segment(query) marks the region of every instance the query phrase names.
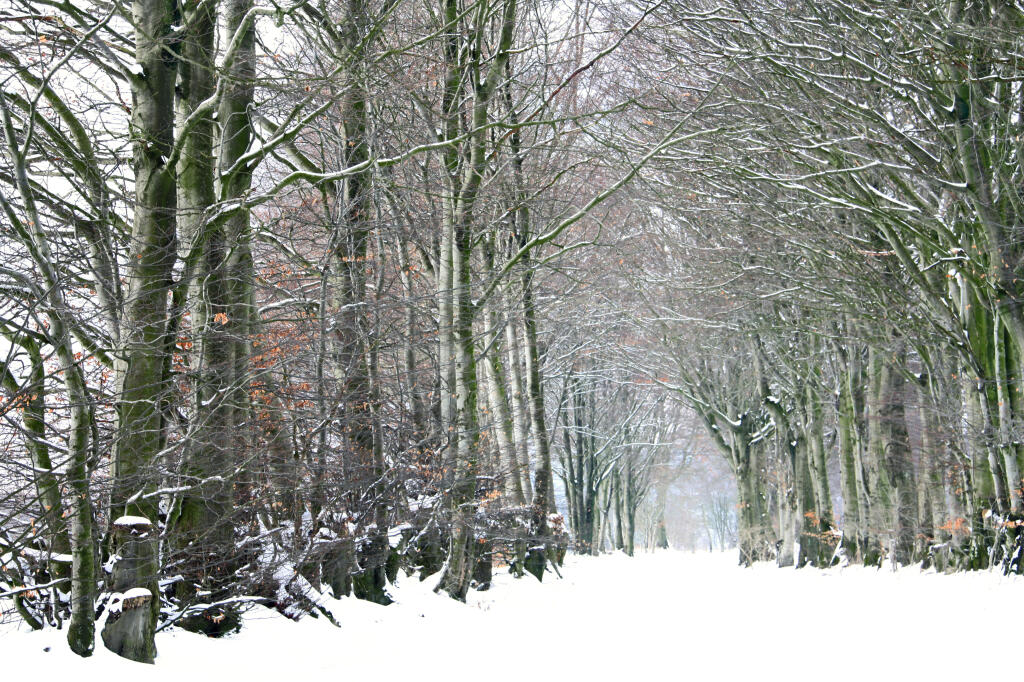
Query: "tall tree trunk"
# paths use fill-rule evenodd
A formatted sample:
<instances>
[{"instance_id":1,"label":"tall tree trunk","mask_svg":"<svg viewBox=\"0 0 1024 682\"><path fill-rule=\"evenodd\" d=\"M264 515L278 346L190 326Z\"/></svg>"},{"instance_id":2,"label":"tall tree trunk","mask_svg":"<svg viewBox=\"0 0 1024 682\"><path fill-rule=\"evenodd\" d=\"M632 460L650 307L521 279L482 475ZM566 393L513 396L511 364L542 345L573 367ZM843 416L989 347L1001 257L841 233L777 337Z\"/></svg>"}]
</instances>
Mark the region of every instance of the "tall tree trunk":
<instances>
[{"instance_id":1,"label":"tall tree trunk","mask_svg":"<svg viewBox=\"0 0 1024 682\"><path fill-rule=\"evenodd\" d=\"M858 476L857 472L858 462L857 451L859 447L854 402L851 393L852 371L847 369L840 378L840 384L837 409L837 419L839 442L840 474L843 508L843 549L848 561L858 561L860 557L860 541L863 531L861 521L860 494L857 483Z\"/></svg>"},{"instance_id":2,"label":"tall tree trunk","mask_svg":"<svg viewBox=\"0 0 1024 682\"><path fill-rule=\"evenodd\" d=\"M990 551L995 535L987 522L988 513L996 507L997 495L994 476L990 466L991 448L984 433L988 425L983 402L984 397L976 382L964 375L962 381L968 434L966 445L968 461L968 467L965 472L965 494L970 532L968 555L965 568L974 569L988 568Z\"/></svg>"},{"instance_id":3,"label":"tall tree trunk","mask_svg":"<svg viewBox=\"0 0 1024 682\"><path fill-rule=\"evenodd\" d=\"M503 483L504 493L514 505L526 505L525 497L522 487L522 480L515 441L514 425L510 412L507 397L507 389L504 372L500 360L500 348L494 348L485 361L485 370L488 387L488 402L495 422L494 427L500 459L499 475Z\"/></svg>"},{"instance_id":4,"label":"tall tree trunk","mask_svg":"<svg viewBox=\"0 0 1024 682\"><path fill-rule=\"evenodd\" d=\"M134 219L127 265L128 291L121 327L123 370L118 380L117 431L114 444L111 519L126 515L144 518L155 526L157 518L157 498L138 494L154 491L158 482L155 469L166 438L163 411L168 386L167 298L176 257L176 181L171 152L174 140L174 88L177 72L173 41L176 19L176 3L172 0L134 0L132 9L138 70L132 77L132 130L135 189ZM151 660L156 651L152 639L159 610L156 553L145 553L133 572L136 586L150 589L149 621L138 633L145 641L132 644L125 651L136 652L141 660ZM115 565L114 582L119 581L119 569Z\"/></svg>"},{"instance_id":5,"label":"tall tree trunk","mask_svg":"<svg viewBox=\"0 0 1024 682\"><path fill-rule=\"evenodd\" d=\"M535 542L543 543L545 549L536 548L531 551L527 567L538 579L542 578L546 562L545 557L546 547L550 542L547 516L553 503L553 491L550 486L552 475L549 435L547 430L541 373L536 313L533 290L533 273L529 259L524 258L524 272L522 280L522 294L525 346L527 394L537 458L537 466L534 484L533 513L531 531L536 538Z\"/></svg>"},{"instance_id":6,"label":"tall tree trunk","mask_svg":"<svg viewBox=\"0 0 1024 682\"><path fill-rule=\"evenodd\" d=\"M632 459L626 461L624 488L624 512L625 516L624 539L625 553L629 556L634 556L635 548L636 524L636 515L639 502L636 498L636 482Z\"/></svg>"},{"instance_id":7,"label":"tall tree trunk","mask_svg":"<svg viewBox=\"0 0 1024 682\"><path fill-rule=\"evenodd\" d=\"M670 546L667 532L666 513L666 495L663 490L659 490L655 502L656 511L653 546L657 549L669 549Z\"/></svg>"},{"instance_id":8,"label":"tall tree trunk","mask_svg":"<svg viewBox=\"0 0 1024 682\"><path fill-rule=\"evenodd\" d=\"M614 548L621 551L625 548L624 525L624 506L622 484L620 473L616 472L611 479L612 492L614 500L613 504L615 515Z\"/></svg>"},{"instance_id":9,"label":"tall tree trunk","mask_svg":"<svg viewBox=\"0 0 1024 682\"><path fill-rule=\"evenodd\" d=\"M917 383L917 390L921 423L921 450L919 458L918 495L918 512L919 526L916 538L915 556L928 563L932 544L936 543L937 530L944 517L944 492L939 465L942 446L940 439L940 429L936 412L927 404L929 396L923 383Z\"/></svg>"},{"instance_id":10,"label":"tall tree trunk","mask_svg":"<svg viewBox=\"0 0 1024 682\"><path fill-rule=\"evenodd\" d=\"M734 435L732 441L732 458L735 463L734 470L738 491L738 534L741 564L747 566L759 561L767 560L772 557L775 540L767 510L767 506L758 458L756 452L742 435Z\"/></svg>"},{"instance_id":11,"label":"tall tree trunk","mask_svg":"<svg viewBox=\"0 0 1024 682\"><path fill-rule=\"evenodd\" d=\"M521 485L526 503L532 503L533 497L530 458L530 419L521 362L522 358L519 330L520 326L518 306L509 306L509 317L506 327L506 339L509 374L511 389L510 397L512 404L513 419L515 428L517 456L520 467Z\"/></svg>"},{"instance_id":12,"label":"tall tree trunk","mask_svg":"<svg viewBox=\"0 0 1024 682\"><path fill-rule=\"evenodd\" d=\"M69 406L67 446L68 460L66 475L72 502L69 510L71 517L71 615L67 637L71 650L81 656L89 656L93 652L95 636L95 597L97 574L95 563L95 547L92 526L92 506L89 465L92 414L86 381L75 355L71 332L70 310L38 212L26 165L26 153L30 148L28 144L19 149L6 98L0 92L0 106L5 140L13 162L15 183L24 203L26 221L22 223L10 205L0 196L0 205L18 235L22 236L42 282L43 287L37 287L35 282L27 282L44 308L49 326L46 341L54 348L63 380ZM35 449L35 457L42 455L42 451Z\"/></svg>"},{"instance_id":13,"label":"tall tree trunk","mask_svg":"<svg viewBox=\"0 0 1024 682\"><path fill-rule=\"evenodd\" d=\"M888 445L884 440L883 420L884 400L889 397L883 388L885 368L882 352L873 347L869 349L868 370L868 387L865 405L865 412L868 429L868 445L865 472L868 491L871 502L869 523L870 533L869 544L863 548L865 565L880 565L895 533L895 501L885 457Z\"/></svg>"},{"instance_id":14,"label":"tall tree trunk","mask_svg":"<svg viewBox=\"0 0 1024 682\"><path fill-rule=\"evenodd\" d=\"M488 395L488 403L494 426L492 430L496 436L496 444L499 455L498 462L498 473L502 482L504 495L515 505L521 506L526 504L523 488L517 449L515 441L514 423L509 406L508 391L502 359L501 333L498 314L493 298L484 304L485 319L490 349L485 359L484 366ZM483 260L489 277L494 277L493 256L493 243L484 244Z\"/></svg>"},{"instance_id":15,"label":"tall tree trunk","mask_svg":"<svg viewBox=\"0 0 1024 682\"><path fill-rule=\"evenodd\" d=\"M870 456L869 483L875 502L872 523L884 535L885 541L879 551L888 550L896 553L889 558L901 565L912 561L917 521L916 486L905 413L905 382L899 369L906 355L903 344L898 341L893 355L872 347L869 353L869 438Z\"/></svg>"},{"instance_id":16,"label":"tall tree trunk","mask_svg":"<svg viewBox=\"0 0 1024 682\"><path fill-rule=\"evenodd\" d=\"M47 567L51 579L69 581L71 577L71 565L66 559L71 553L71 539L65 519L65 512L58 479L52 464L46 430L46 371L39 344L23 333L8 335L6 326L0 322L0 332L10 341L21 347L29 357L30 373L24 385L20 385L5 364L0 365L0 384L13 396L21 396L22 427L28 453L31 459L33 480L39 507L37 514L52 558Z\"/></svg>"},{"instance_id":17,"label":"tall tree trunk","mask_svg":"<svg viewBox=\"0 0 1024 682\"><path fill-rule=\"evenodd\" d=\"M229 454L233 449L233 422L230 396L233 376L232 343L227 324L230 308L225 235L222 223L207 224L207 214L216 202L213 112L207 101L215 92L215 54L216 15L213 3L189 2L182 6L185 35L182 41L178 93L178 127L183 151L178 166L178 228L189 251L198 252L191 303L194 344L193 432L182 469L185 484L193 487L181 495L167 522L170 545L177 554L174 561L183 579L175 584L175 594L185 609L202 593L204 601L219 601L226 596L224 581L229 575L233 541L229 476ZM180 620L182 627L217 635L238 627L237 614L214 609L212 613L201 611Z\"/></svg>"},{"instance_id":18,"label":"tall tree trunk","mask_svg":"<svg viewBox=\"0 0 1024 682\"><path fill-rule=\"evenodd\" d=\"M1024 511L1024 493L1020 465L1021 448L1014 434L1020 422L1014 411L1015 400L1013 387L1018 386L1020 378L1017 373L1017 365L1013 345L1005 328L1001 322L1001 318L997 315L994 327L994 367L996 382L996 397L998 409L998 448L1004 473L1010 512L1019 515Z\"/></svg>"}]
</instances>

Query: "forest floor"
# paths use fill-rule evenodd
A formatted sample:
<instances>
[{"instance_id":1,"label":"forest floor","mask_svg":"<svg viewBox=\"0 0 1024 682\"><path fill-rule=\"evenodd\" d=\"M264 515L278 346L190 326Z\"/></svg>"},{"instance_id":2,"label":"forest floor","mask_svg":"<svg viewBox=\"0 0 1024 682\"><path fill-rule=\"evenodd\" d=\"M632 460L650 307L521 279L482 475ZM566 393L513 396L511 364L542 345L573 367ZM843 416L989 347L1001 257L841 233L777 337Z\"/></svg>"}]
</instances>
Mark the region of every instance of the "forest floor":
<instances>
[{"instance_id":1,"label":"forest floor","mask_svg":"<svg viewBox=\"0 0 1024 682\"><path fill-rule=\"evenodd\" d=\"M491 591L471 593L467 605L431 593L432 580L401 579L393 593L398 603L384 607L347 598L330 604L343 626L339 630L322 618L292 622L261 606L248 612L242 633L217 641L177 630L159 634L157 665L143 668L108 653L100 643L91 659L79 659L68 651L61 632L0 631L0 655L6 680L44 672L58 679L119 679L142 672L145 680L422 680L530 679L534 680L675 679L702 680L819 679L842 680L980 679L1019 673L1020 627L1024 609L1024 580L993 573L939 575L910 567L896 572L855 567L827 571L779 569L766 564L745 570L736 566L736 553L695 554L667 551L636 556L570 557L560 579L549 574L542 585L530 577L515 581L501 570Z\"/></svg>"}]
</instances>

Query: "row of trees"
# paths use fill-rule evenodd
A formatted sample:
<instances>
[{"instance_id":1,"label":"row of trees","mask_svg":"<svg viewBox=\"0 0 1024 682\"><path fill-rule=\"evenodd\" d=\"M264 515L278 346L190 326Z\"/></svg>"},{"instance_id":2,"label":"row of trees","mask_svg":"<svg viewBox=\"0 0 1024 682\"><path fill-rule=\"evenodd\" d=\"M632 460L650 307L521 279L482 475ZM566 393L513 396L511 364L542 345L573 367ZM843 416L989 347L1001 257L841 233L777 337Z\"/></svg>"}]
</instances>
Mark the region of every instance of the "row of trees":
<instances>
[{"instance_id":1,"label":"row of trees","mask_svg":"<svg viewBox=\"0 0 1024 682\"><path fill-rule=\"evenodd\" d=\"M320 596L349 594L383 603L399 568L439 575L438 590L463 600L471 584L487 585L495 560L542 577L549 562L561 560L568 538L556 511L555 460L568 486L571 528L615 518L617 545L632 552L637 510L649 486L652 463L667 458L661 403L621 378L622 388L599 388L577 347L546 319L552 289L572 280L558 264L597 239L611 196L675 138L674 133L610 159L594 140L629 126L628 99L605 91L610 58L643 24L643 12L621 31L609 27L595 5L456 0L420 3L366 0L143 0L76 3L19 0L0 12L0 104L4 144L0 196L5 219L0 270L4 441L0 501L0 593L32 627L67 624L69 645L82 656L92 651L98 617L105 646L131 659L153 661L156 629L177 625L215 636L238 628L243 605L261 600L295 617L311 612L333 618ZM572 464L600 447L615 455L600 465L600 480L583 483ZM630 416L598 424L592 401L607 390ZM604 510L585 512L580 494L602 496Z\"/></svg>"},{"instance_id":2,"label":"row of trees","mask_svg":"<svg viewBox=\"0 0 1024 682\"><path fill-rule=\"evenodd\" d=\"M1021 197L1021 11L1011 3L977 1L883 2L737 2L664 3L645 37L652 48L636 68L671 73L651 105L651 122L664 127L694 96L708 99L698 126L717 131L660 157L641 193L648 203L651 247L633 282L646 310L634 316L658 351L648 371L696 411L737 478L741 562L775 558L781 563L829 565L841 556L866 563L922 561L974 569L1001 562L1007 570L1021 571L1021 398L1022 318Z\"/></svg>"}]
</instances>

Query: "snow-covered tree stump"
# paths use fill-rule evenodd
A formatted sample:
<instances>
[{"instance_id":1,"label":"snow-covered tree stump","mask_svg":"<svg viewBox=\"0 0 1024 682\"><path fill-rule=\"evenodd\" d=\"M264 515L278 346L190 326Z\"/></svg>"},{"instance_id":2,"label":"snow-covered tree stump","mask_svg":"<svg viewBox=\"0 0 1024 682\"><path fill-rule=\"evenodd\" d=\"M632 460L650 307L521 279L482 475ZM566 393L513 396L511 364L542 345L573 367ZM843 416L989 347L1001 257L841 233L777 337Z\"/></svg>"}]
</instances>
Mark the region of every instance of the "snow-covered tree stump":
<instances>
[{"instance_id":1,"label":"snow-covered tree stump","mask_svg":"<svg viewBox=\"0 0 1024 682\"><path fill-rule=\"evenodd\" d=\"M134 661L149 663L155 662L156 650L154 641L155 629L154 613L156 596L150 586L154 578L152 571L156 558L156 539L152 532L152 524L148 519L136 516L122 516L113 523L117 550L112 577L112 594L108 603L102 637L105 646L116 654Z\"/></svg>"}]
</instances>

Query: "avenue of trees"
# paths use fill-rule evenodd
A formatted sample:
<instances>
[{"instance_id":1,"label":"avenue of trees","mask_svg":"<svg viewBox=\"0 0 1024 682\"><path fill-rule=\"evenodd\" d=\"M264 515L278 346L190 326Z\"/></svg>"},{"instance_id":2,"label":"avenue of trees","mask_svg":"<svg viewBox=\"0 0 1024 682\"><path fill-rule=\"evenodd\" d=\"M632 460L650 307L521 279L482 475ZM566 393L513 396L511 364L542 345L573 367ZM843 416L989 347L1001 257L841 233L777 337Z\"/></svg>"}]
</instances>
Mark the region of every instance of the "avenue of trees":
<instances>
[{"instance_id":1,"label":"avenue of trees","mask_svg":"<svg viewBox=\"0 0 1024 682\"><path fill-rule=\"evenodd\" d=\"M638 194L646 199L650 244L630 275L647 311L634 313L659 349L649 355L651 375L695 410L736 475L741 562L775 558L781 565L849 561L935 564L940 567L1021 569L1022 478L1021 422L1022 294L1021 136L1024 100L1019 63L1023 14L1006 2L738 2L667 3L658 10L636 73L671 73L648 109L655 127L666 126L693 97L706 97L698 126L708 134L659 156Z\"/></svg>"},{"instance_id":2,"label":"avenue of trees","mask_svg":"<svg viewBox=\"0 0 1024 682\"><path fill-rule=\"evenodd\" d=\"M735 500L712 482L700 506L707 547L738 545L742 564L919 563L944 570L1023 569L1024 298L1024 13L1010 1L704 0L9 0L0 11L0 614L37 627L64 627L73 651L89 656L96 640L129 659L154 661L154 632L175 625L215 636L234 631L247 604L266 603L289 615L334 618L321 597L349 595L384 603L399 572L419 575L456 600L489 585L493 569L541 578L572 552L669 547L666 513L680 477L732 472Z\"/></svg>"}]
</instances>

